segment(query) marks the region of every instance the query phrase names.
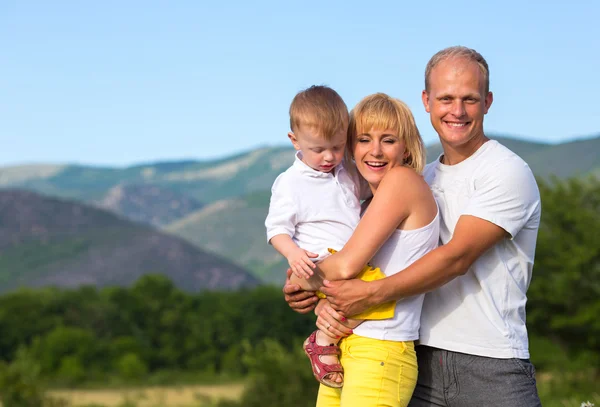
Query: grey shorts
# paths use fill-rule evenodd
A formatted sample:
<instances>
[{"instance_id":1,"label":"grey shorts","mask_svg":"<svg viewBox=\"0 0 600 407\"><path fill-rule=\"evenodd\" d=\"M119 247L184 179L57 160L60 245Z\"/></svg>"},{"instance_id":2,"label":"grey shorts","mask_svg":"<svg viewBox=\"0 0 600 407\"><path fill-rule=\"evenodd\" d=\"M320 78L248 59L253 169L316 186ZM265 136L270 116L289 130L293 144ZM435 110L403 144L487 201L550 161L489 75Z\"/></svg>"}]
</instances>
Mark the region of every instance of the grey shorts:
<instances>
[{"instance_id":1,"label":"grey shorts","mask_svg":"<svg viewBox=\"0 0 600 407\"><path fill-rule=\"evenodd\" d=\"M409 407L441 406L450 407L477 407L486 406L509 407L534 407L541 406L536 387L535 368L529 360L517 359L500 359L471 355L438 349L426 346L416 346L419 372L417 384L410 403Z\"/></svg>"}]
</instances>

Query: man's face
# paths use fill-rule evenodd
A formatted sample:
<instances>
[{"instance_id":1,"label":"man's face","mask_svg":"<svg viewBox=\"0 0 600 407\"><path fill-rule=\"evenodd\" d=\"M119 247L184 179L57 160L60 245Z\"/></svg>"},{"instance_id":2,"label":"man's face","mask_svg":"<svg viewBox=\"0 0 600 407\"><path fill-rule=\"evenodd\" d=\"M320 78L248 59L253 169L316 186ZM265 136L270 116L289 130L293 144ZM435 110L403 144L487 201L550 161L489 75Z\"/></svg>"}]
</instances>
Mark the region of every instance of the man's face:
<instances>
[{"instance_id":1,"label":"man's face","mask_svg":"<svg viewBox=\"0 0 600 407\"><path fill-rule=\"evenodd\" d=\"M430 119L433 126L440 138L442 145L457 148L482 142L484 138L483 127L483 120L493 102L493 96L491 92L485 92L485 84L484 77L477 63L466 59L453 58L440 62L430 73L429 81L430 89L423 91L422 98L426 110L430 115Z\"/></svg>"},{"instance_id":2,"label":"man's face","mask_svg":"<svg viewBox=\"0 0 600 407\"><path fill-rule=\"evenodd\" d=\"M315 170L322 172L331 172L335 167L341 163L344 156L347 135L345 129L339 131L328 141L314 129L300 127L295 133L289 133L288 135L296 150L302 151L302 161Z\"/></svg>"}]
</instances>

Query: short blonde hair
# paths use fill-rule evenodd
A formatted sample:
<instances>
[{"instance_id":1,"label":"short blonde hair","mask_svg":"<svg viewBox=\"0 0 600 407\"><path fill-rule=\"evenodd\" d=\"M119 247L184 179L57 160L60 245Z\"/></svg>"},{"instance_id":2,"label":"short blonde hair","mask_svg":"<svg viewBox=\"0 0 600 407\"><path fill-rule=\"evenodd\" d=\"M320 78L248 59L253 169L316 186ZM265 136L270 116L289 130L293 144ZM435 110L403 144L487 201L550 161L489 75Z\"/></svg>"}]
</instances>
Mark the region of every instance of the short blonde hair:
<instances>
[{"instance_id":1,"label":"short blonde hair","mask_svg":"<svg viewBox=\"0 0 600 407\"><path fill-rule=\"evenodd\" d=\"M425 74L425 89L428 93L430 88L429 79L431 72L439 63L449 59L465 59L469 61L477 63L484 77L485 90L485 94L489 93L489 68L487 62L482 55L473 49L462 46L452 46L439 51L430 59L426 67Z\"/></svg>"},{"instance_id":2,"label":"short blonde hair","mask_svg":"<svg viewBox=\"0 0 600 407\"><path fill-rule=\"evenodd\" d=\"M425 167L425 150L423 142L410 109L404 102L383 93L375 93L364 98L351 110L348 133L348 147L353 149L358 135L368 132L373 129L386 130L394 130L405 144L407 155L404 164L412 168L420 175Z\"/></svg>"},{"instance_id":3,"label":"short blonde hair","mask_svg":"<svg viewBox=\"0 0 600 407\"><path fill-rule=\"evenodd\" d=\"M337 92L326 86L320 86L314 85L296 94L290 106L289 112L290 118L290 127L292 132L296 132L301 127L308 127L318 131L322 137L328 140L332 139L336 133L341 131L346 132L349 118L348 109L343 100Z\"/></svg>"}]
</instances>

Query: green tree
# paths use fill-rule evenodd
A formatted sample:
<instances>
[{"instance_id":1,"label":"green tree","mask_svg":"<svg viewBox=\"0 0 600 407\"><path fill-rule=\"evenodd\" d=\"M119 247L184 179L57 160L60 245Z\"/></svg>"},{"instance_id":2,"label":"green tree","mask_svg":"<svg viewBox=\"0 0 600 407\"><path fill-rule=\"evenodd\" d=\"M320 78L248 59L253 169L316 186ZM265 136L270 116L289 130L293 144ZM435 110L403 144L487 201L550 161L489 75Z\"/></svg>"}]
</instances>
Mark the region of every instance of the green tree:
<instances>
[{"instance_id":1,"label":"green tree","mask_svg":"<svg viewBox=\"0 0 600 407\"><path fill-rule=\"evenodd\" d=\"M64 383L70 385L81 383L86 377L86 373L82 363L79 357L75 355L71 355L63 358L60 362L57 372L57 377Z\"/></svg>"},{"instance_id":2,"label":"green tree","mask_svg":"<svg viewBox=\"0 0 600 407\"><path fill-rule=\"evenodd\" d=\"M0 361L0 399L4 407L40 407L44 400L44 390L40 383L40 367L31 354L26 348L20 347L16 353L15 358L9 365Z\"/></svg>"},{"instance_id":3,"label":"green tree","mask_svg":"<svg viewBox=\"0 0 600 407\"><path fill-rule=\"evenodd\" d=\"M147 373L147 367L137 354L133 353L127 353L120 358L117 363L117 369L121 377L128 380L139 380L143 378Z\"/></svg>"},{"instance_id":4,"label":"green tree","mask_svg":"<svg viewBox=\"0 0 600 407\"><path fill-rule=\"evenodd\" d=\"M131 289L135 307L132 318L136 321L136 325L143 334L144 341L152 350L147 356L147 364L151 370L175 368L184 365L186 357L184 344L189 330L185 323L185 317L189 311L190 297L175 287L172 281L163 275L145 275L137 281Z\"/></svg>"},{"instance_id":5,"label":"green tree","mask_svg":"<svg viewBox=\"0 0 600 407\"><path fill-rule=\"evenodd\" d=\"M538 181L542 200L542 214L532 283L528 293L528 324L537 333L546 335L558 341L572 351L588 350L597 356L600 352L600 270L600 182L597 178L581 179L576 178L567 180Z\"/></svg>"},{"instance_id":6,"label":"green tree","mask_svg":"<svg viewBox=\"0 0 600 407\"><path fill-rule=\"evenodd\" d=\"M280 407L290 406L301 407L315 406L318 388L318 383L313 377L309 363L299 343L289 349L284 347L276 341L266 339L253 348L246 341L246 355L244 362L250 373L250 381L239 402L227 401L222 401L218 407L261 407L265 406Z\"/></svg>"},{"instance_id":7,"label":"green tree","mask_svg":"<svg viewBox=\"0 0 600 407\"><path fill-rule=\"evenodd\" d=\"M27 290L23 289L18 291L6 294L0 297L0 357L9 361L13 359L18 348L23 345L29 346L35 337L46 333L60 322L61 316L52 309L51 304L58 294L57 290L51 289Z\"/></svg>"},{"instance_id":8,"label":"green tree","mask_svg":"<svg viewBox=\"0 0 600 407\"><path fill-rule=\"evenodd\" d=\"M97 351L95 347L96 343L94 334L84 329L73 327L57 326L55 329L35 341L32 346L34 354L40 362L43 373L48 374L56 372L60 369L64 358L69 357L76 358L67 362L63 369L74 371L74 366L76 362L85 366L93 365L98 358L95 357Z\"/></svg>"}]
</instances>

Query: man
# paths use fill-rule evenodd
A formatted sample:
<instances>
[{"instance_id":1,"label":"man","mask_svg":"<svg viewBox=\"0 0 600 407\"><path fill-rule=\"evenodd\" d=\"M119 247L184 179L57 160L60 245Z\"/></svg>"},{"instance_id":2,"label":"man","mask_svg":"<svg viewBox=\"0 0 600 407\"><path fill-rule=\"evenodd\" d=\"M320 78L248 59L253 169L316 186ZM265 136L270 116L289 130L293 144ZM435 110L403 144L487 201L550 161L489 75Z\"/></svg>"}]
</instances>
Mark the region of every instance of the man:
<instances>
[{"instance_id":1,"label":"man","mask_svg":"<svg viewBox=\"0 0 600 407\"><path fill-rule=\"evenodd\" d=\"M410 406L541 406L536 389L534 366L529 362L528 341L525 320L526 292L530 282L541 209L539 193L534 177L526 163L508 149L484 136L483 121L494 99L489 89L489 70L485 59L476 51L463 47L450 47L435 54L427 64L422 101L443 146L443 156L427 166L424 175L438 202L441 218L440 246L401 272L387 278L369 283L356 280L326 282L322 289L333 307L345 315L352 315L374 305L427 292L423 308L418 350L419 378ZM287 283L283 290L292 309L303 313L312 310L315 300L312 293L299 291L298 287Z\"/></svg>"}]
</instances>

